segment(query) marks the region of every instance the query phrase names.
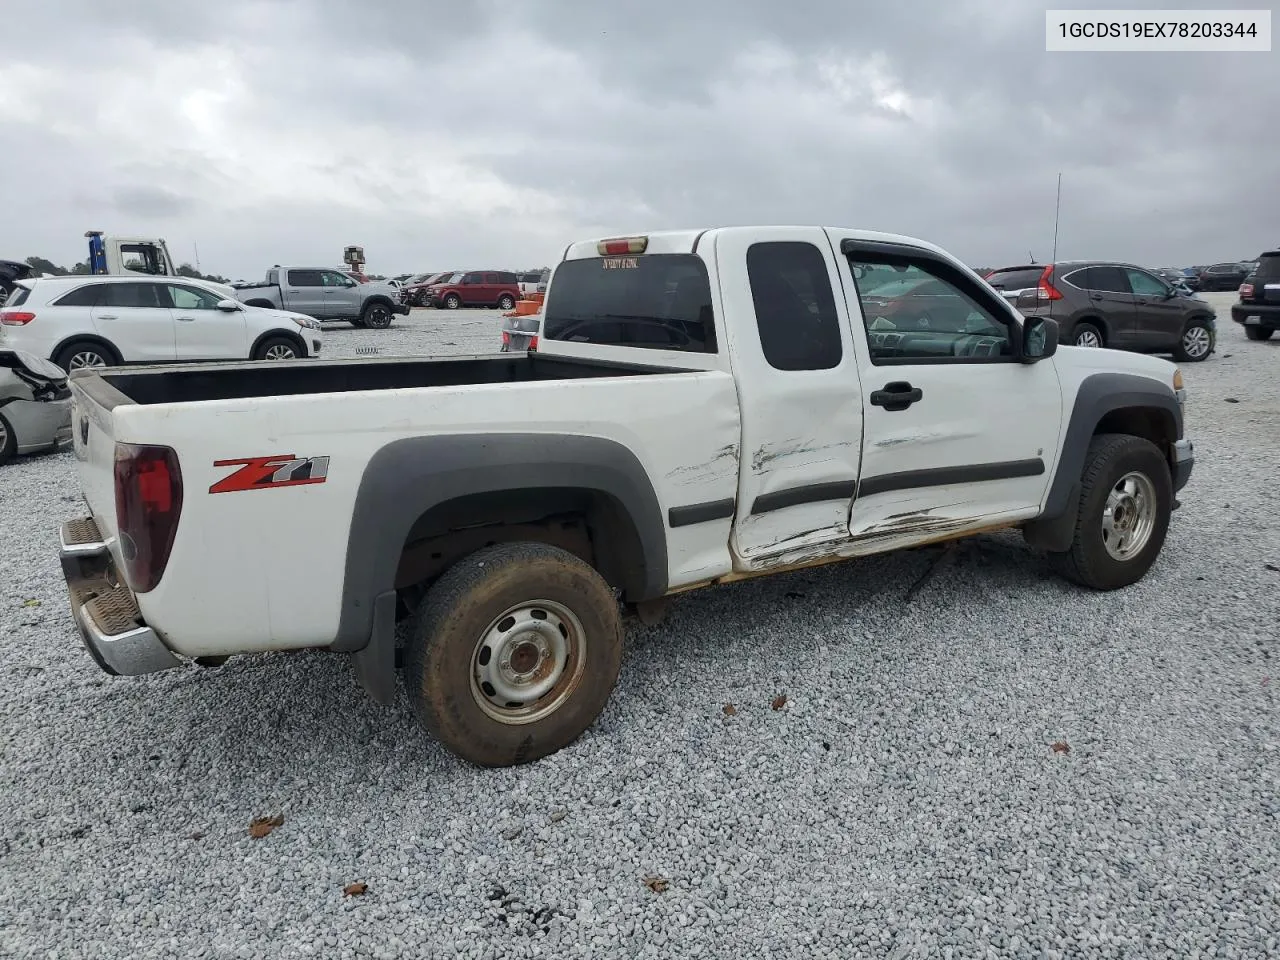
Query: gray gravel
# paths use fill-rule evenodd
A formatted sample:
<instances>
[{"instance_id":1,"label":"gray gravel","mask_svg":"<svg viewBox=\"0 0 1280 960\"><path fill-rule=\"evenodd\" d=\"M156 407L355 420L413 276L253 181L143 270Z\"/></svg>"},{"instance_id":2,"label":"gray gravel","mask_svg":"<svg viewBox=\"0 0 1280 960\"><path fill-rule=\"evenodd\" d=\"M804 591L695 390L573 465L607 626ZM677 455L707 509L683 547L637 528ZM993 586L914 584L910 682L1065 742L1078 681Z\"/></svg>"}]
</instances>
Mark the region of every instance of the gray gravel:
<instances>
[{"instance_id":1,"label":"gray gravel","mask_svg":"<svg viewBox=\"0 0 1280 960\"><path fill-rule=\"evenodd\" d=\"M1276 631L1280 606L1280 538L1274 500L1280 433L1280 343L1248 344L1222 307L1219 355L1186 369L1198 463L1161 560L1146 581L1120 594L1091 595L1058 582L1015 535L960 543L909 601L903 596L943 551L934 548L687 595L655 629L632 624L620 685L603 720L572 748L527 768L485 772L465 766L418 733L405 702L383 709L364 699L343 659L321 655L267 656L136 679L109 679L83 654L69 618L56 559L56 523L77 514L78 489L69 455L22 460L0 476L0 722L0 866L0 955L19 957L555 957L598 956L1061 957L1275 957L1280 900ZM333 331L332 352L353 355L357 346L467 352L497 340L496 315L416 313L389 331ZM249 839L250 819L280 814L285 821L265 839ZM343 897L345 884L366 882L366 895Z\"/></svg>"}]
</instances>

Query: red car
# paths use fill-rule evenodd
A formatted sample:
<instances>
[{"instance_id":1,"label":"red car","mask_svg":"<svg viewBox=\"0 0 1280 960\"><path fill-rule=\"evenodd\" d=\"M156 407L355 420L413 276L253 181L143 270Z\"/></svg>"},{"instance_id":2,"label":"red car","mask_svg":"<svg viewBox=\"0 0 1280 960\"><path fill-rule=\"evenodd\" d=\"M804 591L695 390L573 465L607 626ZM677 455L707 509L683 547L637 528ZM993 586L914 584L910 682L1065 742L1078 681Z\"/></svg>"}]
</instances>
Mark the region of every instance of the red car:
<instances>
[{"instance_id":1,"label":"red car","mask_svg":"<svg viewBox=\"0 0 1280 960\"><path fill-rule=\"evenodd\" d=\"M497 307L504 310L511 310L521 295L517 276L514 272L500 271L472 271L455 273L438 282L432 283L427 290L426 303L437 308L457 309L463 306L478 306Z\"/></svg>"},{"instance_id":2,"label":"red car","mask_svg":"<svg viewBox=\"0 0 1280 960\"><path fill-rule=\"evenodd\" d=\"M435 273L420 275L405 284L401 292L401 301L412 306L428 306L428 290L432 284L441 282L452 276L456 271L445 271Z\"/></svg>"}]
</instances>

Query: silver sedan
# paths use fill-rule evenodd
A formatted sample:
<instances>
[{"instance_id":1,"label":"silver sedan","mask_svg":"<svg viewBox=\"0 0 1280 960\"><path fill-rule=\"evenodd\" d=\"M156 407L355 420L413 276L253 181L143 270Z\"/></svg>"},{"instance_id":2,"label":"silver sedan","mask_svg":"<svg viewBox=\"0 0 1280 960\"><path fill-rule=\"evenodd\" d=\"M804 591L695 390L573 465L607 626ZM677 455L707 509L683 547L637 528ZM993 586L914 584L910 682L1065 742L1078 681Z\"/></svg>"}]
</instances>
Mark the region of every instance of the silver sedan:
<instances>
[{"instance_id":1,"label":"silver sedan","mask_svg":"<svg viewBox=\"0 0 1280 960\"><path fill-rule=\"evenodd\" d=\"M0 350L0 464L6 463L16 455L57 449L71 439L71 395L67 385L66 373L49 361L21 351Z\"/></svg>"}]
</instances>

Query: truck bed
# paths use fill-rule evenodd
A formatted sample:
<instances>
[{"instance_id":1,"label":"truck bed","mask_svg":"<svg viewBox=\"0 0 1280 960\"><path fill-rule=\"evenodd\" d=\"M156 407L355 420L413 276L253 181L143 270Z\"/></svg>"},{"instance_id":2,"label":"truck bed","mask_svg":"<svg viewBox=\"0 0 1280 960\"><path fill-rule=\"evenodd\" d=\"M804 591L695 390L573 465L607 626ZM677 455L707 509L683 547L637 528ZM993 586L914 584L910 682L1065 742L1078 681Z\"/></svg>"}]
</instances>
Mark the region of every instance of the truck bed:
<instances>
[{"instance_id":1,"label":"truck bed","mask_svg":"<svg viewBox=\"0 0 1280 960\"><path fill-rule=\"evenodd\" d=\"M81 386L108 410L124 402L142 405L428 387L444 387L676 373L679 369L638 364L507 353L491 355L468 355L445 358L349 359L185 365L157 365L96 372L97 381L83 380Z\"/></svg>"}]
</instances>

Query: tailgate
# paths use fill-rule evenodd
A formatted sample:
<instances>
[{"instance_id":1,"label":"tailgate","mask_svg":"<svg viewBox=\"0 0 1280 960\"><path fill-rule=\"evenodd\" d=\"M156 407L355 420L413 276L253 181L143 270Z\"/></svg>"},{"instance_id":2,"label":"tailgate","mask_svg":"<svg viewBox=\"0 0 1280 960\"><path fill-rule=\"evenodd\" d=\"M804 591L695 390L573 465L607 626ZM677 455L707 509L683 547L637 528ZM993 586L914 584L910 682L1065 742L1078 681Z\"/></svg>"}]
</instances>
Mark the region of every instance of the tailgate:
<instances>
[{"instance_id":1,"label":"tailgate","mask_svg":"<svg viewBox=\"0 0 1280 960\"><path fill-rule=\"evenodd\" d=\"M107 542L117 565L123 564L117 541L117 526L114 485L114 462L115 438L112 410L120 404L132 402L96 374L76 371L69 380L73 398L72 425L74 452L82 492L103 539Z\"/></svg>"}]
</instances>

